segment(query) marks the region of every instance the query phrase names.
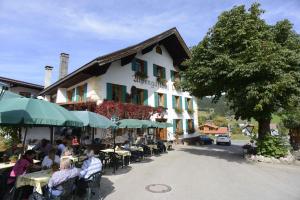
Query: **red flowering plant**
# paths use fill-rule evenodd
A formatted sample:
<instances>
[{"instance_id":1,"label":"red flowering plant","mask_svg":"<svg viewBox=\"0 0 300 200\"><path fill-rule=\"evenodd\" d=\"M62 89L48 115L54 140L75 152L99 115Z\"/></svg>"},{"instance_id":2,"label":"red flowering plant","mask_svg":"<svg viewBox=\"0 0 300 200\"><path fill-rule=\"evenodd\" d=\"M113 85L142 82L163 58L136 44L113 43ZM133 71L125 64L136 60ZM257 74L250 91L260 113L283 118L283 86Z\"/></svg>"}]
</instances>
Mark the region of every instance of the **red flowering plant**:
<instances>
[{"instance_id":1,"label":"red flowering plant","mask_svg":"<svg viewBox=\"0 0 300 200\"><path fill-rule=\"evenodd\" d=\"M164 108L160 107L156 108L150 106L140 105L129 103L124 103L105 100L103 103L96 107L95 112L102 115L108 117L106 118L110 118L114 115L115 115L121 119L150 119L151 115L158 113L161 117L164 111Z\"/></svg>"}]
</instances>

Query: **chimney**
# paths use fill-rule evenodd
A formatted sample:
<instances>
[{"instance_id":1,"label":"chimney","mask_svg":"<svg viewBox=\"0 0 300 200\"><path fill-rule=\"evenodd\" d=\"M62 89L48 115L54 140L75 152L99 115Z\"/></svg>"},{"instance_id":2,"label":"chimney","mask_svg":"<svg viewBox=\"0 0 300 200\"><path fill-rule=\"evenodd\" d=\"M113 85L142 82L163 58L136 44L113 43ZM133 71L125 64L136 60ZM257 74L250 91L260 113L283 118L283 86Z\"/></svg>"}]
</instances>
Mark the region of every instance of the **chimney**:
<instances>
[{"instance_id":1,"label":"chimney","mask_svg":"<svg viewBox=\"0 0 300 200\"><path fill-rule=\"evenodd\" d=\"M63 53L61 53L60 56L60 60L59 75L59 79L61 79L65 77L68 73L68 66L69 58L69 54Z\"/></svg>"},{"instance_id":2,"label":"chimney","mask_svg":"<svg viewBox=\"0 0 300 200\"><path fill-rule=\"evenodd\" d=\"M45 88L51 85L52 70L54 68L51 66L45 66L45 73L44 88Z\"/></svg>"}]
</instances>

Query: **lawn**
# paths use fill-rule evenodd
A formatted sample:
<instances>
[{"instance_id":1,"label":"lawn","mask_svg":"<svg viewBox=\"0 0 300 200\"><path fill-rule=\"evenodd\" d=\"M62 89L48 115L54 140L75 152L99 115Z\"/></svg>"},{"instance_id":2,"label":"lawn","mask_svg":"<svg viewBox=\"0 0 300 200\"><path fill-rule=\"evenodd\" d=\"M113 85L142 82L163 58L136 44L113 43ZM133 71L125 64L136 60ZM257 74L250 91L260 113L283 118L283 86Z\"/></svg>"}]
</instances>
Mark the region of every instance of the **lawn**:
<instances>
[{"instance_id":1,"label":"lawn","mask_svg":"<svg viewBox=\"0 0 300 200\"><path fill-rule=\"evenodd\" d=\"M232 140L248 140L251 138L248 136L243 135L245 134L232 134L231 137Z\"/></svg>"}]
</instances>

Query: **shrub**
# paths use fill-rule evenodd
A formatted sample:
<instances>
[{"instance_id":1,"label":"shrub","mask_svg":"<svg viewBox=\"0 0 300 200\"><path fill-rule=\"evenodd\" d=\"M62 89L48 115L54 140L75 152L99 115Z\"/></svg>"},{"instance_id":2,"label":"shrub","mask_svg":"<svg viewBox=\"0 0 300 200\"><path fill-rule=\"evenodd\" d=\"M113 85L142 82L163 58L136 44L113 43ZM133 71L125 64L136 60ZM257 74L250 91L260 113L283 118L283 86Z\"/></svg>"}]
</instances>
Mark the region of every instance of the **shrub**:
<instances>
[{"instance_id":1,"label":"shrub","mask_svg":"<svg viewBox=\"0 0 300 200\"><path fill-rule=\"evenodd\" d=\"M257 143L257 153L258 155L262 155L268 157L273 157L278 158L286 156L288 153L288 148L286 144L285 143L284 139L280 136L275 137L275 136L268 135L262 140L258 140Z\"/></svg>"}]
</instances>

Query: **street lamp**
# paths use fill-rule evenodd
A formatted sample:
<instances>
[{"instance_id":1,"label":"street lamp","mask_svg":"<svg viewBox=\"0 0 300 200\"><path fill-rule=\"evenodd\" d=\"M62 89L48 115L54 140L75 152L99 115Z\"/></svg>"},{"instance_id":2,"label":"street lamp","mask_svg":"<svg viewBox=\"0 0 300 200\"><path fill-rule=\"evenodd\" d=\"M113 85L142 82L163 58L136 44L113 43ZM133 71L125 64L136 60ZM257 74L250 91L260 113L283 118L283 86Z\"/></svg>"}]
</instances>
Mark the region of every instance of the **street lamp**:
<instances>
[{"instance_id":1,"label":"street lamp","mask_svg":"<svg viewBox=\"0 0 300 200\"><path fill-rule=\"evenodd\" d=\"M1 86L0 95L0 100L1 100L6 90L8 90L8 85L2 82L0 82L0 88Z\"/></svg>"},{"instance_id":2,"label":"street lamp","mask_svg":"<svg viewBox=\"0 0 300 200\"><path fill-rule=\"evenodd\" d=\"M115 155L116 141L115 142L116 136L116 131L115 129L117 128L113 127L112 126L113 139L114 143L113 148L114 156L113 154L114 163L114 167L113 172L115 175L116 167L116 159ZM116 125L117 125L119 120L119 117L114 114L113 116L112 114L111 121Z\"/></svg>"}]
</instances>

